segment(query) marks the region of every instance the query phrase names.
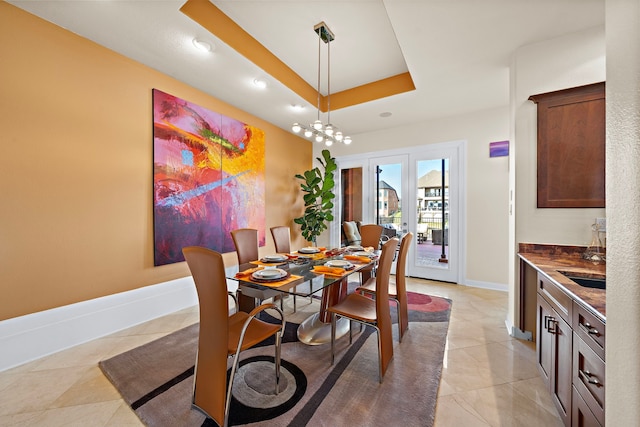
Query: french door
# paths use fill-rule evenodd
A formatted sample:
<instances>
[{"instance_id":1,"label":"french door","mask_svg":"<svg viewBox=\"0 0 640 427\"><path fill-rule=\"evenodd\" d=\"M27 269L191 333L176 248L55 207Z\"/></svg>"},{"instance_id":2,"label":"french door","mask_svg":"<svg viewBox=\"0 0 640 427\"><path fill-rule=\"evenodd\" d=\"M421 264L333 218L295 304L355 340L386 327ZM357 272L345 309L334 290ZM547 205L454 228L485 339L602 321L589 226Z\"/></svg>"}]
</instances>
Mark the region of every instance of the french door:
<instances>
[{"instance_id":1,"label":"french door","mask_svg":"<svg viewBox=\"0 0 640 427\"><path fill-rule=\"evenodd\" d=\"M463 278L463 245L464 189L464 142L426 145L401 154L395 152L373 153L360 157L362 172L362 208L363 221L382 224L390 234L396 233L399 237L410 231L415 236L408 255L407 274L414 277L457 283ZM354 162L339 162L340 167L354 167ZM341 203L349 203L343 194Z\"/></svg>"}]
</instances>

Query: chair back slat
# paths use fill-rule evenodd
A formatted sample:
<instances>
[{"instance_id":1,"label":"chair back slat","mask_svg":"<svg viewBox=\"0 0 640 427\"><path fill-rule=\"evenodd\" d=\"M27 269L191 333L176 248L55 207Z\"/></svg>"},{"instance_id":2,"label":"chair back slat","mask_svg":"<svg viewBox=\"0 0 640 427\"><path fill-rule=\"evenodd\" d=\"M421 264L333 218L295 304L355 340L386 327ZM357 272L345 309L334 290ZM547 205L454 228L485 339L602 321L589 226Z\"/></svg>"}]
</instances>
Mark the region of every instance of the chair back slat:
<instances>
[{"instance_id":1,"label":"chair back slat","mask_svg":"<svg viewBox=\"0 0 640 427\"><path fill-rule=\"evenodd\" d=\"M290 228L286 226L275 226L270 229L273 239L276 253L291 253L290 232Z\"/></svg>"},{"instance_id":2,"label":"chair back slat","mask_svg":"<svg viewBox=\"0 0 640 427\"><path fill-rule=\"evenodd\" d=\"M236 249L238 261L239 264L244 264L258 259L259 248L258 237L258 229L242 228L231 231L232 238Z\"/></svg>"},{"instance_id":3,"label":"chair back slat","mask_svg":"<svg viewBox=\"0 0 640 427\"><path fill-rule=\"evenodd\" d=\"M382 225L372 224L364 224L360 226L361 244L364 247L372 247L376 250L380 248L380 240L382 235L383 229Z\"/></svg>"},{"instance_id":4,"label":"chair back slat","mask_svg":"<svg viewBox=\"0 0 640 427\"><path fill-rule=\"evenodd\" d=\"M387 367L393 356L392 326L391 322L389 302L389 282L392 263L398 243L398 238L392 238L383 245L376 272L376 314L378 327L380 331L380 348L381 352L380 357L381 362L382 376L386 371Z\"/></svg>"},{"instance_id":5,"label":"chair back slat","mask_svg":"<svg viewBox=\"0 0 640 427\"><path fill-rule=\"evenodd\" d=\"M228 342L228 299L224 263L221 254L210 249L199 247L184 247L183 253L193 277L198 295L200 319L198 349L196 361L193 403L204 411L220 425L224 424L227 386L226 379L226 371L228 353L227 345L223 344Z\"/></svg>"}]
</instances>

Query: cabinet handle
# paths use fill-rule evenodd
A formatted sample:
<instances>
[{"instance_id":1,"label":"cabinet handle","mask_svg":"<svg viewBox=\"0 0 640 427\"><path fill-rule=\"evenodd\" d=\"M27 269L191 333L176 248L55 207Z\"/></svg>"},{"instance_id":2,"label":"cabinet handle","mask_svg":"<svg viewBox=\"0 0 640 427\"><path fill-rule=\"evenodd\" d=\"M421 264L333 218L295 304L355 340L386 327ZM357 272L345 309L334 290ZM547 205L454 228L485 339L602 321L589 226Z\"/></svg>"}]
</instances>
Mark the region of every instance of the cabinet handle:
<instances>
[{"instance_id":1,"label":"cabinet handle","mask_svg":"<svg viewBox=\"0 0 640 427\"><path fill-rule=\"evenodd\" d=\"M594 328L587 322L588 323L579 323L579 326L588 334L599 335L599 334L598 330Z\"/></svg>"},{"instance_id":2,"label":"cabinet handle","mask_svg":"<svg viewBox=\"0 0 640 427\"><path fill-rule=\"evenodd\" d=\"M591 384L593 384L597 386L602 386L602 383L599 382L595 376L588 371L579 370L579 375L586 381Z\"/></svg>"},{"instance_id":3,"label":"cabinet handle","mask_svg":"<svg viewBox=\"0 0 640 427\"><path fill-rule=\"evenodd\" d=\"M556 321L554 317L552 316L548 316L548 318L546 322L546 328L549 333L555 334L556 332L555 327Z\"/></svg>"}]
</instances>

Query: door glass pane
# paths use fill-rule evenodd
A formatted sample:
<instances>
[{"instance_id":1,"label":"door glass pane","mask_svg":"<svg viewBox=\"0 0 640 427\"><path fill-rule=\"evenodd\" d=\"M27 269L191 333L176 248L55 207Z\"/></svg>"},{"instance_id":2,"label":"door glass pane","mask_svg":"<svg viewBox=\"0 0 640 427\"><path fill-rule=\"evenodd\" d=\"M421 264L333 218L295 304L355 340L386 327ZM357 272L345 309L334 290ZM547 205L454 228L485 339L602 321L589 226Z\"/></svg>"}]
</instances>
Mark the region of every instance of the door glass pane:
<instances>
[{"instance_id":1,"label":"door glass pane","mask_svg":"<svg viewBox=\"0 0 640 427\"><path fill-rule=\"evenodd\" d=\"M383 232L383 239L394 237L399 237L404 233L403 226L404 222L402 213L401 200L402 164L398 163L392 164L382 164L377 166L376 179L376 198L375 202L376 210L376 223L381 225L386 228Z\"/></svg>"},{"instance_id":2,"label":"door glass pane","mask_svg":"<svg viewBox=\"0 0 640 427\"><path fill-rule=\"evenodd\" d=\"M436 159L432 160L417 160L417 180L416 187L417 191L416 208L416 240L417 244L416 265L422 267L448 268L449 256L449 244L448 240L449 228L449 159Z\"/></svg>"}]
</instances>

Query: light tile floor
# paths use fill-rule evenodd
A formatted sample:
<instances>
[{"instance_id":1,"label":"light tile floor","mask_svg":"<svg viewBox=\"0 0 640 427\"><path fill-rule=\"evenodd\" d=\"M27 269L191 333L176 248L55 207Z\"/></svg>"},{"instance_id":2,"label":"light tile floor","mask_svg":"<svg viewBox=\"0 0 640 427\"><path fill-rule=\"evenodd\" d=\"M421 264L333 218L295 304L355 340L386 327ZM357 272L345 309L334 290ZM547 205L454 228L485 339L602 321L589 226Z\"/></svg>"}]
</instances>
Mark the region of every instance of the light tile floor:
<instances>
[{"instance_id":1,"label":"light tile floor","mask_svg":"<svg viewBox=\"0 0 640 427\"><path fill-rule=\"evenodd\" d=\"M506 332L505 321L508 301L506 293L502 292L416 279L408 279L409 290L453 299L452 312L436 411L435 427L466 426L561 426L561 422L536 369L534 343L513 339ZM197 307L192 307L0 373L0 426L138 426L143 425L103 375L96 364L100 361L165 335L198 321ZM292 310L285 305L285 314ZM307 304L299 298L298 305Z\"/></svg>"}]
</instances>

